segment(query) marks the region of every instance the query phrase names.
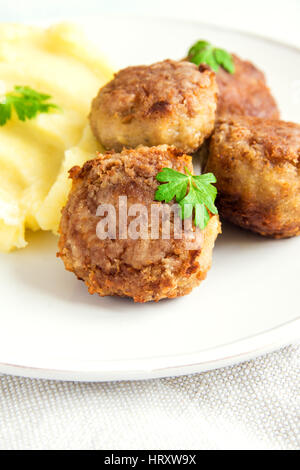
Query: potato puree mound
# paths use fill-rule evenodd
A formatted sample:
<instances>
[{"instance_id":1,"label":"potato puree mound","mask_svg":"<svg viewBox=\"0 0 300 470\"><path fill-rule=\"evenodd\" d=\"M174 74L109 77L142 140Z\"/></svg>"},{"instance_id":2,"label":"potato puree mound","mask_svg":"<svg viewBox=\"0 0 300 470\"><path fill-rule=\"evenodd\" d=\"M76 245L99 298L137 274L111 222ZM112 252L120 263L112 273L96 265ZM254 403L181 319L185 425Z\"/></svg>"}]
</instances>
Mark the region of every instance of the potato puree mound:
<instances>
[{"instance_id":1,"label":"potato puree mound","mask_svg":"<svg viewBox=\"0 0 300 470\"><path fill-rule=\"evenodd\" d=\"M51 101L61 107L63 111L37 115L35 119L24 122L19 121L16 115L4 126L0 128L0 250L5 251L26 246L25 229L57 231L62 208L64 204L69 190L68 169L74 165L81 165L94 154L96 150L102 150L87 126L87 117L92 99L97 93L100 87L112 77L112 71L75 26L63 24L54 26L47 30L20 25L7 25L0 25L0 98L7 92L12 91L15 85L29 86L35 90L52 96Z\"/></svg>"}]
</instances>

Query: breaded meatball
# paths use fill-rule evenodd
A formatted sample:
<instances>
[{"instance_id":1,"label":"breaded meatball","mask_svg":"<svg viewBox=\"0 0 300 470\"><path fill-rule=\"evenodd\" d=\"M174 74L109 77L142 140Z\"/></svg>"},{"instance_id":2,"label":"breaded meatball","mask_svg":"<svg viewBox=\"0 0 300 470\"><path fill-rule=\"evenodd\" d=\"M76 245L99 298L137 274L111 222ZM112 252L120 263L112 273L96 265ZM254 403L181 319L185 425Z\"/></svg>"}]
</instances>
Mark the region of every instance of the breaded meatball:
<instances>
[{"instance_id":1,"label":"breaded meatball","mask_svg":"<svg viewBox=\"0 0 300 470\"><path fill-rule=\"evenodd\" d=\"M154 146L162 144L173 145L185 152L192 152L199 148L205 138L210 135L214 127L217 98L217 89L215 73L207 67L201 67L201 71L194 64L184 61L179 62L167 60L148 66L139 66L129 67L117 73L112 81L100 89L97 97L93 100L90 115L90 122L93 133L106 149L122 150L123 147L134 148L140 145Z\"/></svg>"},{"instance_id":2,"label":"breaded meatball","mask_svg":"<svg viewBox=\"0 0 300 470\"><path fill-rule=\"evenodd\" d=\"M225 71L221 66L217 74L217 82L219 89L219 96L217 112L218 116L223 114L253 116L270 119L279 119L279 111L276 103L268 87L263 73L249 61L245 61L233 54L235 69L235 73L231 74Z\"/></svg>"},{"instance_id":3,"label":"breaded meatball","mask_svg":"<svg viewBox=\"0 0 300 470\"><path fill-rule=\"evenodd\" d=\"M67 269L75 273L79 279L84 280L91 294L97 293L101 296L110 296L132 297L136 302L157 301L165 297L172 298L187 294L204 279L211 264L212 252L215 240L220 230L219 216L212 216L205 230L195 232L194 228L175 237L173 227L175 219L171 217L170 238L162 238L162 223L159 224L159 236L151 235L150 213L152 204L158 208L167 207L165 203L154 201L155 192L159 184L156 179L156 174L166 166L182 172L185 166L192 172L191 157L183 154L173 147L163 146L150 148L142 147L135 150L124 150L120 153L107 153L87 162L82 168L74 167L71 171L73 185L66 205L63 210L60 227L59 254ZM130 233L130 225L135 218L129 215L134 204L143 204L149 216L146 226L148 237L134 238L120 231L121 223L124 230ZM116 234L111 231L109 238L99 237L97 230L98 222L105 219L96 215L98 206L111 203L116 210ZM119 197L127 195L128 220L124 222L123 215L120 222ZM195 235L194 245L190 246L191 235Z\"/></svg>"},{"instance_id":4,"label":"breaded meatball","mask_svg":"<svg viewBox=\"0 0 300 470\"><path fill-rule=\"evenodd\" d=\"M223 117L218 121L210 143L209 154L206 170L214 173L217 179L218 198L216 203L221 216L242 227L266 236L277 238L291 237L300 234L300 125L288 122L267 120L251 117Z\"/></svg>"}]
</instances>

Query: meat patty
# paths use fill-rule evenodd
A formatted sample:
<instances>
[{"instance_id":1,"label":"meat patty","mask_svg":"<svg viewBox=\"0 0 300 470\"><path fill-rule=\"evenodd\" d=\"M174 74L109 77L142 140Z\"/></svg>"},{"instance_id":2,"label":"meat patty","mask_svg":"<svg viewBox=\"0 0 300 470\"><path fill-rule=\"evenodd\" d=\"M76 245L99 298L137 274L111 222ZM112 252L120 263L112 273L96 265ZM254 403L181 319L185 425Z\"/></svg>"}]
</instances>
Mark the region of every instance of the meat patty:
<instances>
[{"instance_id":1,"label":"meat patty","mask_svg":"<svg viewBox=\"0 0 300 470\"><path fill-rule=\"evenodd\" d=\"M233 54L235 69L235 74L227 73L221 66L217 74L217 82L219 89L219 96L217 112L218 116L223 114L253 116L270 119L279 119L279 111L276 103L266 83L264 74L249 61L245 61Z\"/></svg>"},{"instance_id":2,"label":"meat patty","mask_svg":"<svg viewBox=\"0 0 300 470\"><path fill-rule=\"evenodd\" d=\"M95 136L106 148L121 151L123 147L134 148L140 145L154 146L162 144L173 145L185 152L192 152L199 148L205 138L210 135L214 127L217 98L217 89L215 73L205 66L198 68L194 64L184 61L179 62L168 60L148 66L136 66L123 69L115 75L114 79L102 88L92 103L90 117L90 125Z\"/></svg>"},{"instance_id":3,"label":"meat patty","mask_svg":"<svg viewBox=\"0 0 300 470\"><path fill-rule=\"evenodd\" d=\"M300 234L300 125L288 122L267 120L251 117L235 117L221 117L217 123L210 143L209 154L206 170L214 173L217 179L218 194L216 203L221 216L242 227L266 236L277 238L291 237Z\"/></svg>"},{"instance_id":4,"label":"meat patty","mask_svg":"<svg viewBox=\"0 0 300 470\"><path fill-rule=\"evenodd\" d=\"M85 163L82 168L74 167L71 171L73 185L66 205L63 210L60 227L59 254L67 269L75 273L78 278L84 280L91 294L97 293L101 296L109 295L133 298L136 302L157 301L165 297L172 298L187 294L204 279L211 264L212 252L215 240L220 230L219 216L212 216L204 231L197 231L192 227L184 233L181 229L181 238L174 235L175 215L171 220L170 238L163 238L162 224L160 220L158 236L150 235L155 219L150 219L151 208L155 205L156 209L166 208L167 204L154 201L155 192L158 186L156 175L166 166L182 172L185 166L192 172L191 157L183 154L173 147L163 146L149 148L143 146L135 150L124 150L120 153L107 153ZM110 231L110 236L99 238L98 223L105 218L97 216L97 208L104 204L110 204L116 209L116 232ZM130 227L135 218L129 215L135 204L143 204L149 217L143 237L134 238L125 234L133 233ZM128 220L120 219L119 197L127 195ZM195 236L194 244L190 246L191 236Z\"/></svg>"}]
</instances>

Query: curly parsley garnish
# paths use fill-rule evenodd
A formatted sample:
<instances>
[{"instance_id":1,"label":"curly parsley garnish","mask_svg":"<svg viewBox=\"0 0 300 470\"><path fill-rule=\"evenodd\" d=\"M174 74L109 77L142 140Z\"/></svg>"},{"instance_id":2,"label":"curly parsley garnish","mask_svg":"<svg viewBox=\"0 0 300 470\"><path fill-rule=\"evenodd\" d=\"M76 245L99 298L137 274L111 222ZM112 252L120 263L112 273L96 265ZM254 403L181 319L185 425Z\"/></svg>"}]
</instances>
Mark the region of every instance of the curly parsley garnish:
<instances>
[{"instance_id":1,"label":"curly parsley garnish","mask_svg":"<svg viewBox=\"0 0 300 470\"><path fill-rule=\"evenodd\" d=\"M208 210L213 214L217 214L218 211L214 203L217 193L216 187L211 184L216 182L215 176L211 173L203 174L199 176L195 176L190 173L185 166L185 174L169 168L164 168L157 174L156 178L159 182L164 183L159 186L155 194L155 200L169 202L175 198L181 208L180 215L182 219L190 218L194 214L194 224L202 230L205 228L210 218Z\"/></svg>"},{"instance_id":2,"label":"curly parsley garnish","mask_svg":"<svg viewBox=\"0 0 300 470\"><path fill-rule=\"evenodd\" d=\"M24 121L35 118L40 113L49 113L52 109L60 110L58 105L47 102L52 97L49 95L40 93L26 86L15 86L13 91L6 94L2 100L0 97L0 126L4 126L11 118L13 109L14 109L20 121Z\"/></svg>"},{"instance_id":3,"label":"curly parsley garnish","mask_svg":"<svg viewBox=\"0 0 300 470\"><path fill-rule=\"evenodd\" d=\"M223 49L214 47L212 44L204 40L199 40L189 49L188 56L188 60L198 65L204 63L210 66L216 73L221 65L224 69L231 74L234 74L235 70L234 62L231 54Z\"/></svg>"}]
</instances>

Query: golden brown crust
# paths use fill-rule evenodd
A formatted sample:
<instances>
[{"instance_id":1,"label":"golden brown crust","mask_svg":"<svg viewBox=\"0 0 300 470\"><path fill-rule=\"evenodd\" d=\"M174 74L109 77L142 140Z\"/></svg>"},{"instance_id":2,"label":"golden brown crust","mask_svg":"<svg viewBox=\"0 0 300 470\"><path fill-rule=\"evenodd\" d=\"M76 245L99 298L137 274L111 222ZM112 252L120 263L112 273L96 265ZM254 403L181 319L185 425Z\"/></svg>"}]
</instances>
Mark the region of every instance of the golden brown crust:
<instances>
[{"instance_id":1,"label":"golden brown crust","mask_svg":"<svg viewBox=\"0 0 300 470\"><path fill-rule=\"evenodd\" d=\"M171 298L187 294L204 279L211 263L212 251L215 239L220 230L219 220L217 216L212 217L206 229L198 234L196 249L187 250L187 238L175 239L171 228L171 239L162 239L161 233L159 239L122 239L118 237L119 220L118 197L126 194L128 209L135 203L141 203L147 207L149 213L151 204L165 205L154 201L154 196L158 183L155 176L163 167L170 167L183 172L185 165L192 171L191 157L183 154L174 148L162 146L157 148L141 148L125 151L119 154L108 153L88 162L80 169L76 168L71 171L73 185L67 204L63 210L60 228L59 255L63 260L66 268L74 273L87 284L90 293L97 293L101 296L112 295L132 297L136 302L156 301L166 297ZM101 240L96 236L96 226L100 219L95 213L100 203L113 203L117 213L117 238Z\"/></svg>"},{"instance_id":2,"label":"golden brown crust","mask_svg":"<svg viewBox=\"0 0 300 470\"><path fill-rule=\"evenodd\" d=\"M149 66L144 65L140 66L132 66L121 70L115 74L114 79L102 88L101 95L103 106L106 106L107 113L114 117L116 113L126 118L132 115L137 119L143 119L150 115L155 111L159 114L165 115L166 113L170 114L177 111L177 107L181 106L186 114L189 116L195 115L195 100L199 87L204 89L209 87L214 79L214 72L207 68L201 72L194 64L187 62L178 62L170 60L165 61L153 64Z\"/></svg>"},{"instance_id":3,"label":"golden brown crust","mask_svg":"<svg viewBox=\"0 0 300 470\"><path fill-rule=\"evenodd\" d=\"M212 132L215 116L217 97L217 88L215 74L210 69L206 67L200 71L194 64L184 61L179 62L168 60L147 66L139 66L129 67L118 72L112 81L103 87L93 101L90 116L90 124L95 135L107 149L121 150L124 146L134 148L139 145L155 145L166 144L173 145L187 152L196 150L207 136Z\"/></svg>"},{"instance_id":4,"label":"golden brown crust","mask_svg":"<svg viewBox=\"0 0 300 470\"><path fill-rule=\"evenodd\" d=\"M253 116L270 119L280 119L279 111L276 102L271 93L266 83L265 77L263 73L249 61L245 61L233 54L235 69L235 74L227 73L221 66L217 74L217 82L219 89L219 96L217 112L219 116L223 114Z\"/></svg>"},{"instance_id":5,"label":"golden brown crust","mask_svg":"<svg viewBox=\"0 0 300 470\"><path fill-rule=\"evenodd\" d=\"M218 196L217 203L221 216L240 226L264 235L279 238L290 237L300 234L300 125L287 122L266 120L253 117L229 116L218 119L210 144L209 155L206 170L214 173L217 179Z\"/></svg>"}]
</instances>

